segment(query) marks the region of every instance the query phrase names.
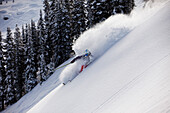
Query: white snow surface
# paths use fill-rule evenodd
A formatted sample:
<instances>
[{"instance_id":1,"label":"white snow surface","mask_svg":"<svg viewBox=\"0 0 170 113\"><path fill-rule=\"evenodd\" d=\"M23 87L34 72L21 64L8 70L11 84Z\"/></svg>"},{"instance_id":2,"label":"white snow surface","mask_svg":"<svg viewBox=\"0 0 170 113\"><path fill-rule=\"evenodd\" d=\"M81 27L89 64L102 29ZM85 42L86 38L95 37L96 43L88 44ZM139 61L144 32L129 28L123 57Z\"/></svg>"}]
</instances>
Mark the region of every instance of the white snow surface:
<instances>
[{"instance_id":1,"label":"white snow surface","mask_svg":"<svg viewBox=\"0 0 170 113\"><path fill-rule=\"evenodd\" d=\"M59 74L69 71L69 68L74 69L74 66L70 66L64 69L58 69L47 81L42 84L42 86L38 85L29 93L22 98L15 104L9 107L2 113L26 113L24 112L33 113L170 113L170 55L170 0L162 1L157 0L154 3L146 5L145 10L139 3L130 16L121 15L113 16L82 34L73 47L77 55L80 55L87 48L91 51L94 57L94 62L90 65L73 80L64 86L59 82ZM68 63L72 59L70 59L62 65Z\"/></svg>"},{"instance_id":2,"label":"white snow surface","mask_svg":"<svg viewBox=\"0 0 170 113\"><path fill-rule=\"evenodd\" d=\"M60 82L63 83L67 83L68 81L72 81L79 73L81 69L81 66L84 65L85 65L85 61L81 60L79 60L74 63L70 64L66 67L65 68L61 73L59 77Z\"/></svg>"},{"instance_id":3,"label":"white snow surface","mask_svg":"<svg viewBox=\"0 0 170 113\"><path fill-rule=\"evenodd\" d=\"M31 22L31 19L35 21L36 22L38 21L39 17L40 9L43 9L43 0L15 0L14 4L12 1L13 0L10 0L7 4L4 0L3 5L0 5L0 30L3 34L4 36L6 33L7 27L10 27L13 31L16 26L16 23L21 29L21 26L26 24L27 22L27 24ZM6 16L10 18L7 20L2 19Z\"/></svg>"}]
</instances>

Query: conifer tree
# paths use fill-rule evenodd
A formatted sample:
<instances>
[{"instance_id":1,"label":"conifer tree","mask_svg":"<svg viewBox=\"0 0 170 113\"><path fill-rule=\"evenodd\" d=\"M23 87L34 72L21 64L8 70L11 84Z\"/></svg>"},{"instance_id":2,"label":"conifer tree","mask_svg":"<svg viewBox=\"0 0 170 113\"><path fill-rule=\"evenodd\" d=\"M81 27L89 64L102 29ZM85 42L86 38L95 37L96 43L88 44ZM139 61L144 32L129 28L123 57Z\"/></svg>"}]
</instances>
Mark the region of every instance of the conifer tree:
<instances>
[{"instance_id":1,"label":"conifer tree","mask_svg":"<svg viewBox=\"0 0 170 113\"><path fill-rule=\"evenodd\" d=\"M118 13L129 14L133 8L134 6L134 0L91 0L87 1L87 10L88 14L87 12L88 18L88 28L89 28L96 24L97 23L101 22L106 19L110 16Z\"/></svg>"},{"instance_id":2,"label":"conifer tree","mask_svg":"<svg viewBox=\"0 0 170 113\"><path fill-rule=\"evenodd\" d=\"M23 55L21 55L22 57L23 63L23 67L22 67L24 71L23 72L23 76L22 74L23 77L23 82L24 80L23 85L22 91L23 89L23 94L26 94L28 92L26 91L27 81L28 79L26 78L28 78L26 74L25 75L27 64L27 62L26 64L28 57L28 43L27 42L29 37L30 37L28 29L28 25L26 24L24 29L24 26L22 26L22 37L23 43L22 48L24 49L20 49L23 51Z\"/></svg>"},{"instance_id":3,"label":"conifer tree","mask_svg":"<svg viewBox=\"0 0 170 113\"><path fill-rule=\"evenodd\" d=\"M61 8L60 1L53 0L53 1L50 8L50 30L51 28L50 37L50 48L51 48L49 56L50 56L51 60L51 65L54 66L50 68L54 68L53 69L59 65L58 61L59 61L58 57L59 58L58 52L59 48L59 42L61 45L60 37L61 39L61 28L60 26L62 21L61 20L62 17L61 12Z\"/></svg>"},{"instance_id":4,"label":"conifer tree","mask_svg":"<svg viewBox=\"0 0 170 113\"><path fill-rule=\"evenodd\" d=\"M121 11L121 10L119 6L120 5L119 0L107 0L107 4L109 4L108 7L108 11L107 9L109 17L111 15L115 15L116 13L120 13Z\"/></svg>"},{"instance_id":5,"label":"conifer tree","mask_svg":"<svg viewBox=\"0 0 170 113\"><path fill-rule=\"evenodd\" d=\"M16 90L14 86L15 82L15 64L14 57L15 59L14 55L15 57L14 50L14 45L13 40L12 33L10 29L11 28L7 28L7 35L5 43L5 48L4 46L5 51L6 51L4 55L5 55L6 61L5 60L6 71L5 86L6 84L5 88L5 92L6 98L5 103L6 101L6 105L11 105L16 102L15 94L15 90Z\"/></svg>"},{"instance_id":6,"label":"conifer tree","mask_svg":"<svg viewBox=\"0 0 170 113\"><path fill-rule=\"evenodd\" d=\"M32 49L34 53L34 60L36 72L38 71L38 59L39 61L38 57L39 53L40 54L37 50L40 48L39 39L37 35L37 31L35 23L32 19L31 21L30 34L31 39L33 43L33 48Z\"/></svg>"},{"instance_id":7,"label":"conifer tree","mask_svg":"<svg viewBox=\"0 0 170 113\"><path fill-rule=\"evenodd\" d=\"M94 18L95 8L94 4L95 5L96 4L96 0L92 1L93 0L88 0L87 3L87 7L86 5L87 11L87 20L88 18L87 27L88 29L92 27L94 24L95 26L95 20L94 22L95 18L94 20L95 16Z\"/></svg>"},{"instance_id":8,"label":"conifer tree","mask_svg":"<svg viewBox=\"0 0 170 113\"><path fill-rule=\"evenodd\" d=\"M87 3L88 19L89 28L88 26L89 29L91 27L97 23L101 22L108 18L110 16L109 11L109 7L113 5L109 3L111 2L108 0L89 0Z\"/></svg>"},{"instance_id":9,"label":"conifer tree","mask_svg":"<svg viewBox=\"0 0 170 113\"><path fill-rule=\"evenodd\" d=\"M45 33L45 28L44 21L42 17L42 12L40 9L40 18L38 22L37 29L39 41L40 47L38 51L39 54L38 59L39 59L38 64L39 69L38 70L38 76L40 77L40 81L42 82L46 80L48 80L46 79L50 76L47 75L47 65L45 59L45 46L46 42Z\"/></svg>"},{"instance_id":10,"label":"conifer tree","mask_svg":"<svg viewBox=\"0 0 170 113\"><path fill-rule=\"evenodd\" d=\"M97 10L95 14L95 18L97 18L94 20L97 20L97 23L101 22L105 20L110 16L108 12L110 4L108 4L108 1L110 0L98 0L96 4L96 10Z\"/></svg>"},{"instance_id":11,"label":"conifer tree","mask_svg":"<svg viewBox=\"0 0 170 113\"><path fill-rule=\"evenodd\" d=\"M122 8L124 14L130 14L130 13L132 10L134 6L134 0L123 0L125 1L120 1L120 3L123 7Z\"/></svg>"},{"instance_id":12,"label":"conifer tree","mask_svg":"<svg viewBox=\"0 0 170 113\"><path fill-rule=\"evenodd\" d=\"M51 31L49 24L50 26L50 7L49 0L44 0L43 4L44 2L44 16L45 30L45 34L44 38L46 39L45 50L45 60L48 65L50 62L50 56L49 56L51 52L50 43L51 45L50 40L50 29Z\"/></svg>"},{"instance_id":13,"label":"conifer tree","mask_svg":"<svg viewBox=\"0 0 170 113\"><path fill-rule=\"evenodd\" d=\"M26 23L26 27L25 29L23 25L22 28L22 39L21 43L20 50L22 54L20 56L23 62L22 63L22 69L21 70L25 70L26 66L26 63L25 63L27 60L27 56L28 54L27 49L28 51L27 46L27 41L29 36L28 35L28 26ZM25 71L24 71L22 77L23 75L23 81L24 81L23 85L23 89L22 89L24 93L23 94L27 93L25 91L25 85L26 87L25 80Z\"/></svg>"},{"instance_id":14,"label":"conifer tree","mask_svg":"<svg viewBox=\"0 0 170 113\"><path fill-rule=\"evenodd\" d=\"M22 26L22 36L23 44L24 46L27 42L27 39L26 38L24 26Z\"/></svg>"},{"instance_id":15,"label":"conifer tree","mask_svg":"<svg viewBox=\"0 0 170 113\"><path fill-rule=\"evenodd\" d=\"M35 66L36 66L34 58L35 58L35 52L32 50L34 50L33 43L32 35L30 34L32 34L31 30L30 25L27 26L26 24L26 35L27 39L26 37L27 41L26 47L27 49L27 54L26 52L27 59L25 63L26 65L25 72L24 70L25 78L24 76L25 80L25 92L27 93L33 89L37 84L36 71L37 73Z\"/></svg>"},{"instance_id":16,"label":"conifer tree","mask_svg":"<svg viewBox=\"0 0 170 113\"><path fill-rule=\"evenodd\" d=\"M71 37L71 26L72 28L71 24L70 20L71 20L70 8L70 4L69 0L64 0L62 3L62 16L61 29L62 33L61 34L61 39L62 37L61 42L62 45L60 49L61 51L61 60L59 61L63 62L66 61L69 57L69 56L72 51L72 47L73 37Z\"/></svg>"},{"instance_id":17,"label":"conifer tree","mask_svg":"<svg viewBox=\"0 0 170 113\"><path fill-rule=\"evenodd\" d=\"M2 39L1 30L0 32L0 111L4 110L5 104L4 106L5 98L5 91L4 93L5 87L5 83L4 85L5 79L5 70L4 63L3 50L2 51L3 48L2 43Z\"/></svg>"},{"instance_id":18,"label":"conifer tree","mask_svg":"<svg viewBox=\"0 0 170 113\"><path fill-rule=\"evenodd\" d=\"M24 51L23 44L23 40L21 36L21 33L17 25L16 24L16 28L14 34L14 44L15 60L15 82L16 80L14 88L15 87L16 89L16 99L18 100L22 97L23 91L23 84L24 86L23 81L24 83L23 79L24 61L23 56L24 58Z\"/></svg>"},{"instance_id":19,"label":"conifer tree","mask_svg":"<svg viewBox=\"0 0 170 113\"><path fill-rule=\"evenodd\" d=\"M87 27L86 24L87 16L86 18L85 8L85 4L84 0L74 0L73 4L73 8L71 12L72 16L71 14L72 18L72 23L71 21L72 27L71 26L72 32L72 38L73 36L75 41L79 36L81 33L85 31Z\"/></svg>"}]
</instances>

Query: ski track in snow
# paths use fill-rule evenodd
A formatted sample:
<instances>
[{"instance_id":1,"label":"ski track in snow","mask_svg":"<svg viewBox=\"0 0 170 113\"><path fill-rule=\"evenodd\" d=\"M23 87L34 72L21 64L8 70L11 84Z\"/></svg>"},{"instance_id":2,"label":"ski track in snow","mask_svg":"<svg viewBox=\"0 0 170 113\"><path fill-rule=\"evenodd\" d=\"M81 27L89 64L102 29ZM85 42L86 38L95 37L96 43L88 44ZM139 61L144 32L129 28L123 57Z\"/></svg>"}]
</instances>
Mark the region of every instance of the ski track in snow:
<instances>
[{"instance_id":1,"label":"ski track in snow","mask_svg":"<svg viewBox=\"0 0 170 113\"><path fill-rule=\"evenodd\" d=\"M130 89L136 82L137 81L143 77L145 72L146 72L157 64L161 62L165 59L170 56L170 53L166 55L159 60L152 64L147 68L140 74L138 75L125 85L119 90L115 93L112 95L105 101L93 111L90 113L96 113L96 112L107 104L111 102L116 96L120 94L126 90Z\"/></svg>"}]
</instances>

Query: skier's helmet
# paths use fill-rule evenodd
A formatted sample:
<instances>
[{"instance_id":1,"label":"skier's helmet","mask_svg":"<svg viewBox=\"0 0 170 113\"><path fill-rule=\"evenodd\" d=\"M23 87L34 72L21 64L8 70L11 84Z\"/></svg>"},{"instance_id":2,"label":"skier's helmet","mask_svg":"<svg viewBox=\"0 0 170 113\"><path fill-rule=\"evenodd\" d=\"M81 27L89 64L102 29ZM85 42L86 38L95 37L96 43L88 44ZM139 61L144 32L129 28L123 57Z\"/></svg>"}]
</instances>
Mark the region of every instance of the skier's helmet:
<instances>
[{"instance_id":1,"label":"skier's helmet","mask_svg":"<svg viewBox=\"0 0 170 113\"><path fill-rule=\"evenodd\" d=\"M90 56L91 54L91 53L87 48L85 51L85 56Z\"/></svg>"}]
</instances>

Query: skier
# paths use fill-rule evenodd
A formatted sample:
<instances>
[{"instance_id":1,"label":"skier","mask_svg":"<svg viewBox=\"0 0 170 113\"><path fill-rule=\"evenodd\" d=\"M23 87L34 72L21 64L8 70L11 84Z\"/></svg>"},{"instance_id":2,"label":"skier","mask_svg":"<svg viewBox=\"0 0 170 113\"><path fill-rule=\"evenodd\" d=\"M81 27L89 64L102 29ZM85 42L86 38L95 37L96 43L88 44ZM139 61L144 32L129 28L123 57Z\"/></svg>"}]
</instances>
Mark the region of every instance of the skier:
<instances>
[{"instance_id":1,"label":"skier","mask_svg":"<svg viewBox=\"0 0 170 113\"><path fill-rule=\"evenodd\" d=\"M78 56L71 61L70 63L73 63L78 60L83 60L85 62L81 67L81 68L80 72L82 72L84 68L85 68L89 65L90 61L90 56L92 56L91 52L87 49L85 50L85 54L80 56Z\"/></svg>"},{"instance_id":2,"label":"skier","mask_svg":"<svg viewBox=\"0 0 170 113\"><path fill-rule=\"evenodd\" d=\"M87 49L86 48L85 52L86 53L80 56L78 56L72 60L69 64L71 63L72 65L67 66L62 72L60 75L60 80L63 84L64 86L67 82L71 82L78 74L79 73L83 71L83 69L87 67L90 63L90 56L92 56L90 51Z\"/></svg>"}]
</instances>

